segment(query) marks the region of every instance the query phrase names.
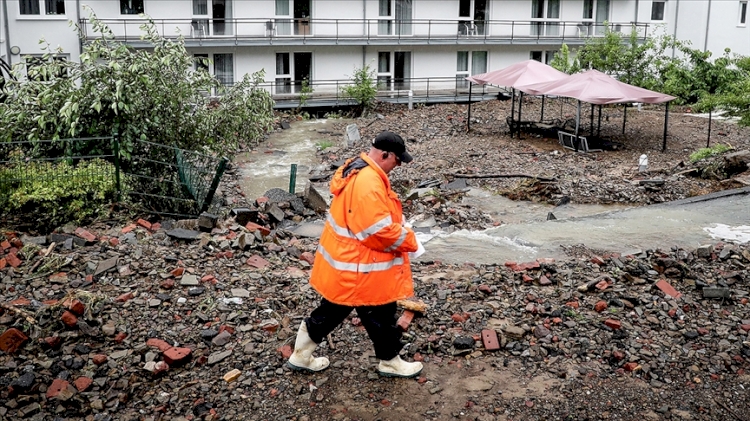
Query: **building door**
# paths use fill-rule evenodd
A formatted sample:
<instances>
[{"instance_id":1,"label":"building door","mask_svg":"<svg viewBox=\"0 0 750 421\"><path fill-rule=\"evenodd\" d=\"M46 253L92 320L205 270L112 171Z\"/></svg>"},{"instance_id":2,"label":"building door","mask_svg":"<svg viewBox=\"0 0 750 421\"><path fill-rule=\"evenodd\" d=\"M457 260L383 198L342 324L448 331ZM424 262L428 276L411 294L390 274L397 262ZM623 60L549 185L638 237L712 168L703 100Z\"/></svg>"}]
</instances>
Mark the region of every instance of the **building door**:
<instances>
[{"instance_id":1,"label":"building door","mask_svg":"<svg viewBox=\"0 0 750 421\"><path fill-rule=\"evenodd\" d=\"M192 4L193 8L192 32L194 37L201 37L215 35L233 35L232 10L232 0L193 0Z\"/></svg>"},{"instance_id":2,"label":"building door","mask_svg":"<svg viewBox=\"0 0 750 421\"><path fill-rule=\"evenodd\" d=\"M609 20L610 2L609 0L596 0L595 23L595 33L598 35L603 35L605 32L605 28L604 23Z\"/></svg>"},{"instance_id":3,"label":"building door","mask_svg":"<svg viewBox=\"0 0 750 421\"><path fill-rule=\"evenodd\" d=\"M311 35L311 0L293 0L294 21L295 35Z\"/></svg>"},{"instance_id":4,"label":"building door","mask_svg":"<svg viewBox=\"0 0 750 421\"><path fill-rule=\"evenodd\" d=\"M306 80L311 83L312 57L312 53L308 52L303 52L299 53L294 53L294 79L295 93L300 93L302 89L302 82Z\"/></svg>"},{"instance_id":5,"label":"building door","mask_svg":"<svg viewBox=\"0 0 750 421\"><path fill-rule=\"evenodd\" d=\"M411 52L394 52L394 88L397 90L406 90L410 89L411 69Z\"/></svg>"},{"instance_id":6,"label":"building door","mask_svg":"<svg viewBox=\"0 0 750 421\"><path fill-rule=\"evenodd\" d=\"M412 0L378 0L379 5L378 31L378 35L412 35Z\"/></svg>"},{"instance_id":7,"label":"building door","mask_svg":"<svg viewBox=\"0 0 750 421\"><path fill-rule=\"evenodd\" d=\"M555 36L559 35L559 28L560 10L561 0L532 0L532 11L531 16L532 20L531 35L540 36Z\"/></svg>"},{"instance_id":8,"label":"building door","mask_svg":"<svg viewBox=\"0 0 750 421\"><path fill-rule=\"evenodd\" d=\"M460 35L484 35L485 33L486 18L488 13L487 8L487 0L459 0L459 25L458 30Z\"/></svg>"}]
</instances>

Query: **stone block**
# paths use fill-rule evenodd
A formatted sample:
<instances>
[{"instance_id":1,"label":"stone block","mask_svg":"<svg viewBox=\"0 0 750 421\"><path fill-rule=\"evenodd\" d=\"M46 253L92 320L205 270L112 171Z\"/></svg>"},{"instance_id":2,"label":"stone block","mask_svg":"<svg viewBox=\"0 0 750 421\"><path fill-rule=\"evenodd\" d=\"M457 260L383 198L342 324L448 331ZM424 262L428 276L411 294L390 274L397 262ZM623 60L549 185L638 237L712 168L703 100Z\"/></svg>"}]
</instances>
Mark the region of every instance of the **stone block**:
<instances>
[{"instance_id":1,"label":"stone block","mask_svg":"<svg viewBox=\"0 0 750 421\"><path fill-rule=\"evenodd\" d=\"M731 290L729 288L721 287L704 287L702 290L704 298L729 298L731 294Z\"/></svg>"},{"instance_id":2,"label":"stone block","mask_svg":"<svg viewBox=\"0 0 750 421\"><path fill-rule=\"evenodd\" d=\"M321 193L311 184L313 183L308 183L305 188L304 195L306 201L309 207L317 212L325 212L328 208L328 203Z\"/></svg>"},{"instance_id":3,"label":"stone block","mask_svg":"<svg viewBox=\"0 0 750 421\"><path fill-rule=\"evenodd\" d=\"M211 230L217 226L218 219L218 215L213 214L205 212L199 216L198 221L198 227L201 231L206 232L211 232Z\"/></svg>"}]
</instances>

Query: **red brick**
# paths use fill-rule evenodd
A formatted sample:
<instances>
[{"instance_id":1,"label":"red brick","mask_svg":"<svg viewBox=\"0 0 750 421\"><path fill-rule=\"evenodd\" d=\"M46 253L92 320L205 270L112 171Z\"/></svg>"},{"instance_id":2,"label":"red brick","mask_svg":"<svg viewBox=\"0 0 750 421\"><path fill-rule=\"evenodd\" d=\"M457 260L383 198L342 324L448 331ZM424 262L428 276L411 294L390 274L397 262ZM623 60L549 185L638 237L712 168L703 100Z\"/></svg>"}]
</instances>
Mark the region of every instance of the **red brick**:
<instances>
[{"instance_id":1,"label":"red brick","mask_svg":"<svg viewBox=\"0 0 750 421\"><path fill-rule=\"evenodd\" d=\"M164 352L169 349L173 347L166 342L160 339L155 338L151 338L149 339L148 339L146 344L151 347L157 348L158 349L162 352Z\"/></svg>"},{"instance_id":2,"label":"red brick","mask_svg":"<svg viewBox=\"0 0 750 421\"><path fill-rule=\"evenodd\" d=\"M313 254L309 252L305 252L300 255L300 260L306 261L308 263L312 265L314 262L315 258Z\"/></svg>"},{"instance_id":3,"label":"red brick","mask_svg":"<svg viewBox=\"0 0 750 421\"><path fill-rule=\"evenodd\" d=\"M121 343L127 338L128 334L124 332L120 332L116 334L114 340L117 343Z\"/></svg>"},{"instance_id":4,"label":"red brick","mask_svg":"<svg viewBox=\"0 0 750 421\"><path fill-rule=\"evenodd\" d=\"M184 272L184 268L183 267L180 267L176 268L170 272L172 276L177 277L178 277L182 276Z\"/></svg>"},{"instance_id":5,"label":"red brick","mask_svg":"<svg viewBox=\"0 0 750 421\"><path fill-rule=\"evenodd\" d=\"M9 249L11 246L10 242L6 240L5 240L1 242L0 243L0 249L4 250L2 251Z\"/></svg>"},{"instance_id":6,"label":"red brick","mask_svg":"<svg viewBox=\"0 0 750 421\"><path fill-rule=\"evenodd\" d=\"M106 355L102 354L97 354L92 356L92 360L94 364L98 366L103 364L107 361L108 357Z\"/></svg>"},{"instance_id":7,"label":"red brick","mask_svg":"<svg viewBox=\"0 0 750 421\"><path fill-rule=\"evenodd\" d=\"M495 330L487 329L481 330L481 335L484 346L487 351L499 350L500 346L497 334Z\"/></svg>"},{"instance_id":8,"label":"red brick","mask_svg":"<svg viewBox=\"0 0 750 421\"><path fill-rule=\"evenodd\" d=\"M43 339L41 341L45 347L47 347L53 349L57 348L62 342L62 338L58 336L51 336Z\"/></svg>"},{"instance_id":9,"label":"red brick","mask_svg":"<svg viewBox=\"0 0 750 421\"><path fill-rule=\"evenodd\" d=\"M287 359L292 355L293 351L292 347L290 345L286 344L279 348L278 349L283 359Z\"/></svg>"},{"instance_id":10,"label":"red brick","mask_svg":"<svg viewBox=\"0 0 750 421\"><path fill-rule=\"evenodd\" d=\"M190 348L179 347L173 347L163 352L163 357L164 361L170 366L177 366L185 363L189 361L191 357L192 352Z\"/></svg>"},{"instance_id":11,"label":"red brick","mask_svg":"<svg viewBox=\"0 0 750 421\"><path fill-rule=\"evenodd\" d=\"M136 229L137 225L135 224L130 224L123 228L122 227L121 233L125 234L130 232Z\"/></svg>"},{"instance_id":12,"label":"red brick","mask_svg":"<svg viewBox=\"0 0 750 421\"><path fill-rule=\"evenodd\" d=\"M31 304L30 300L24 297L19 297L19 298L10 302L11 305L16 306L27 306Z\"/></svg>"},{"instance_id":13,"label":"red brick","mask_svg":"<svg viewBox=\"0 0 750 421\"><path fill-rule=\"evenodd\" d=\"M260 269L264 268L270 265L270 263L266 260L259 256L255 255L247 259L246 263L250 266Z\"/></svg>"},{"instance_id":14,"label":"red brick","mask_svg":"<svg viewBox=\"0 0 750 421\"><path fill-rule=\"evenodd\" d=\"M600 312L604 311L607 307L607 303L605 301L601 300L596 303L594 308L596 312Z\"/></svg>"},{"instance_id":15,"label":"red brick","mask_svg":"<svg viewBox=\"0 0 750 421\"><path fill-rule=\"evenodd\" d=\"M0 269L2 269L6 267L7 265L7 260L4 258L0 258Z\"/></svg>"},{"instance_id":16,"label":"red brick","mask_svg":"<svg viewBox=\"0 0 750 421\"><path fill-rule=\"evenodd\" d=\"M114 247L118 246L119 244L119 239L117 238L110 238L108 241L111 246Z\"/></svg>"},{"instance_id":17,"label":"red brick","mask_svg":"<svg viewBox=\"0 0 750 421\"><path fill-rule=\"evenodd\" d=\"M264 236L266 236L270 235L270 229L269 229L258 224L252 222L248 222L245 226L249 231L253 232L257 230L258 231Z\"/></svg>"},{"instance_id":18,"label":"red brick","mask_svg":"<svg viewBox=\"0 0 750 421\"><path fill-rule=\"evenodd\" d=\"M221 325L218 330L219 333L226 331L231 334L234 334L235 332L235 328L227 325Z\"/></svg>"},{"instance_id":19,"label":"red brick","mask_svg":"<svg viewBox=\"0 0 750 421\"><path fill-rule=\"evenodd\" d=\"M256 198L256 204L258 205L262 205L268 202L269 200L267 197L263 196Z\"/></svg>"},{"instance_id":20,"label":"red brick","mask_svg":"<svg viewBox=\"0 0 750 421\"><path fill-rule=\"evenodd\" d=\"M23 247L23 243L20 239L20 238L15 237L10 240L11 246L15 248L20 249Z\"/></svg>"},{"instance_id":21,"label":"red brick","mask_svg":"<svg viewBox=\"0 0 750 421\"><path fill-rule=\"evenodd\" d=\"M134 298L134 294L131 292L127 292L129 293L125 293L119 296L114 300L117 302L125 302L133 298Z\"/></svg>"},{"instance_id":22,"label":"red brick","mask_svg":"<svg viewBox=\"0 0 750 421\"><path fill-rule=\"evenodd\" d=\"M491 288L488 285L484 284L483 284L478 287L478 289L479 291L485 294L491 294L492 292Z\"/></svg>"},{"instance_id":23,"label":"red brick","mask_svg":"<svg viewBox=\"0 0 750 421\"><path fill-rule=\"evenodd\" d=\"M539 285L544 286L551 285L552 283L547 276L543 275L539 277Z\"/></svg>"},{"instance_id":24,"label":"red brick","mask_svg":"<svg viewBox=\"0 0 750 421\"><path fill-rule=\"evenodd\" d=\"M639 365L635 362L630 362L625 364L624 363L623 367L626 371L631 372L635 371L638 367Z\"/></svg>"},{"instance_id":25,"label":"red brick","mask_svg":"<svg viewBox=\"0 0 750 421\"><path fill-rule=\"evenodd\" d=\"M68 279L67 273L63 272L59 272L52 275L50 275L49 281L55 283L65 283L69 280Z\"/></svg>"},{"instance_id":26,"label":"red brick","mask_svg":"<svg viewBox=\"0 0 750 421\"><path fill-rule=\"evenodd\" d=\"M699 328L698 327L697 332L702 336L706 335L710 333L709 330L708 330L704 328Z\"/></svg>"},{"instance_id":27,"label":"red brick","mask_svg":"<svg viewBox=\"0 0 750 421\"><path fill-rule=\"evenodd\" d=\"M606 263L604 261L601 257L597 256L595 256L590 259L590 262L596 264L600 266L602 266Z\"/></svg>"},{"instance_id":28,"label":"red brick","mask_svg":"<svg viewBox=\"0 0 750 421\"><path fill-rule=\"evenodd\" d=\"M409 310L404 310L403 314L400 317L397 322L397 326L403 331L407 331L409 326L412 321L414 317L414 312L413 312Z\"/></svg>"},{"instance_id":29,"label":"red brick","mask_svg":"<svg viewBox=\"0 0 750 421\"><path fill-rule=\"evenodd\" d=\"M9 253L5 258L8 264L13 267L16 268L20 266L22 262L21 261L14 253Z\"/></svg>"},{"instance_id":30,"label":"red brick","mask_svg":"<svg viewBox=\"0 0 750 421\"><path fill-rule=\"evenodd\" d=\"M157 230L161 229L161 224L158 222L151 224L151 231L154 232L159 231Z\"/></svg>"},{"instance_id":31,"label":"red brick","mask_svg":"<svg viewBox=\"0 0 750 421\"><path fill-rule=\"evenodd\" d=\"M80 227L75 230L74 234L79 237L89 242L95 242L96 240L96 236L88 231Z\"/></svg>"},{"instance_id":32,"label":"red brick","mask_svg":"<svg viewBox=\"0 0 750 421\"><path fill-rule=\"evenodd\" d=\"M605 320L604 324L614 330L617 330L621 328L621 322L617 320L613 319L608 319L606 320Z\"/></svg>"},{"instance_id":33,"label":"red brick","mask_svg":"<svg viewBox=\"0 0 750 421\"><path fill-rule=\"evenodd\" d=\"M663 279L658 281L655 285L667 295L673 298L678 299L680 298L682 294L674 289L670 284Z\"/></svg>"},{"instance_id":34,"label":"red brick","mask_svg":"<svg viewBox=\"0 0 750 421\"><path fill-rule=\"evenodd\" d=\"M452 320L457 323L461 323L465 322L468 318L468 314L464 313L465 314L460 314L456 313L451 316Z\"/></svg>"},{"instance_id":35,"label":"red brick","mask_svg":"<svg viewBox=\"0 0 750 421\"><path fill-rule=\"evenodd\" d=\"M82 377L77 378L74 382L75 387L76 387L79 392L82 392L89 388L93 381L91 378L82 376Z\"/></svg>"},{"instance_id":36,"label":"red brick","mask_svg":"<svg viewBox=\"0 0 750 421\"><path fill-rule=\"evenodd\" d=\"M741 324L739 328L746 332L750 331L750 324Z\"/></svg>"},{"instance_id":37,"label":"red brick","mask_svg":"<svg viewBox=\"0 0 750 421\"><path fill-rule=\"evenodd\" d=\"M620 361L624 359L625 358L625 354L622 352L617 350L612 353L612 354L614 358L618 361Z\"/></svg>"},{"instance_id":38,"label":"red brick","mask_svg":"<svg viewBox=\"0 0 750 421\"><path fill-rule=\"evenodd\" d=\"M143 219L138 219L137 224L149 230L152 228L152 224L149 222Z\"/></svg>"},{"instance_id":39,"label":"red brick","mask_svg":"<svg viewBox=\"0 0 750 421\"><path fill-rule=\"evenodd\" d=\"M174 288L175 284L175 280L173 279L167 279L162 282L161 281L160 287L164 289L170 289Z\"/></svg>"},{"instance_id":40,"label":"red brick","mask_svg":"<svg viewBox=\"0 0 750 421\"><path fill-rule=\"evenodd\" d=\"M68 308L69 310L78 316L82 316L83 315L85 311L85 307L83 303L79 300L73 300L70 304Z\"/></svg>"},{"instance_id":41,"label":"red brick","mask_svg":"<svg viewBox=\"0 0 750 421\"><path fill-rule=\"evenodd\" d=\"M10 328L5 331L0 337L0 350L4 351L5 353L10 354L15 353L18 349L22 347L24 343L29 339L24 333L19 330L15 328Z\"/></svg>"},{"instance_id":42,"label":"red brick","mask_svg":"<svg viewBox=\"0 0 750 421\"><path fill-rule=\"evenodd\" d=\"M201 278L201 282L211 282L215 280L216 279L215 276L211 275L206 275Z\"/></svg>"},{"instance_id":43,"label":"red brick","mask_svg":"<svg viewBox=\"0 0 750 421\"><path fill-rule=\"evenodd\" d=\"M75 327L77 323L77 316L71 312L69 311L65 311L62 316L61 319L64 324L69 327Z\"/></svg>"},{"instance_id":44,"label":"red brick","mask_svg":"<svg viewBox=\"0 0 750 421\"><path fill-rule=\"evenodd\" d=\"M572 308L577 309L579 308L579 303L576 301L570 301L572 302L567 302L565 305Z\"/></svg>"},{"instance_id":45,"label":"red brick","mask_svg":"<svg viewBox=\"0 0 750 421\"><path fill-rule=\"evenodd\" d=\"M601 291L603 291L607 289L610 285L608 281L604 280L602 280L595 285L595 288Z\"/></svg>"},{"instance_id":46,"label":"red brick","mask_svg":"<svg viewBox=\"0 0 750 421\"><path fill-rule=\"evenodd\" d=\"M47 399L52 399L57 397L61 392L65 390L70 386L69 382L58 378L54 380L52 384L48 388L46 394Z\"/></svg>"}]
</instances>

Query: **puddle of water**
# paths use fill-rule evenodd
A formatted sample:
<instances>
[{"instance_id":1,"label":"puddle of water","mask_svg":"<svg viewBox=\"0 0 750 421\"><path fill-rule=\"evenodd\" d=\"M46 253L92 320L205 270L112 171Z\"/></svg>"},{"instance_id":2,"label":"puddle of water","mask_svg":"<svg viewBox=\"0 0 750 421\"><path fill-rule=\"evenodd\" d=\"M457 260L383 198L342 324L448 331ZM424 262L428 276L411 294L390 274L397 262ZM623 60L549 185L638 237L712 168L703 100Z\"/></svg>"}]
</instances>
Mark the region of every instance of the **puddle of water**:
<instances>
[{"instance_id":1,"label":"puddle of water","mask_svg":"<svg viewBox=\"0 0 750 421\"><path fill-rule=\"evenodd\" d=\"M344 120L319 119L293 122L290 129L275 132L270 135L268 140L260 144L253 152L240 154L237 159L241 174L240 187L248 198L255 198L260 197L271 188L280 188L288 191L290 186L291 166L297 164L295 191L300 191L304 189L311 171L321 165L316 155L319 143L324 142L338 142L343 140L343 134L331 136L328 132L333 130L333 124Z\"/></svg>"}]
</instances>

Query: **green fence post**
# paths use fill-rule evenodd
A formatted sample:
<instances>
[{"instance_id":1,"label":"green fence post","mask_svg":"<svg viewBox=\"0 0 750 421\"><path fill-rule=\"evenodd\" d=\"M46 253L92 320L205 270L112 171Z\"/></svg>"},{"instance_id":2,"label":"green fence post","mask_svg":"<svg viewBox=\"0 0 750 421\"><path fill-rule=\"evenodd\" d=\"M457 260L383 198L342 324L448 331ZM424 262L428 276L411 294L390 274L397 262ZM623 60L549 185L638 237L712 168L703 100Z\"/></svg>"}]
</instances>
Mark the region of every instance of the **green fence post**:
<instances>
[{"instance_id":1,"label":"green fence post","mask_svg":"<svg viewBox=\"0 0 750 421\"><path fill-rule=\"evenodd\" d=\"M223 157L219 163L214 177L208 192L201 207L201 213L206 212L211 204L214 195L224 171L225 171L228 160L226 157Z\"/></svg>"},{"instance_id":2,"label":"green fence post","mask_svg":"<svg viewBox=\"0 0 750 421\"><path fill-rule=\"evenodd\" d=\"M295 193L296 179L297 168L297 164L291 164L291 168L289 186L289 193L293 194Z\"/></svg>"},{"instance_id":3,"label":"green fence post","mask_svg":"<svg viewBox=\"0 0 750 421\"><path fill-rule=\"evenodd\" d=\"M119 142L119 137L117 132L115 132L112 139L113 141L113 149L115 168L116 195L117 202L121 202L121 178L120 173L121 169L120 165Z\"/></svg>"}]
</instances>

